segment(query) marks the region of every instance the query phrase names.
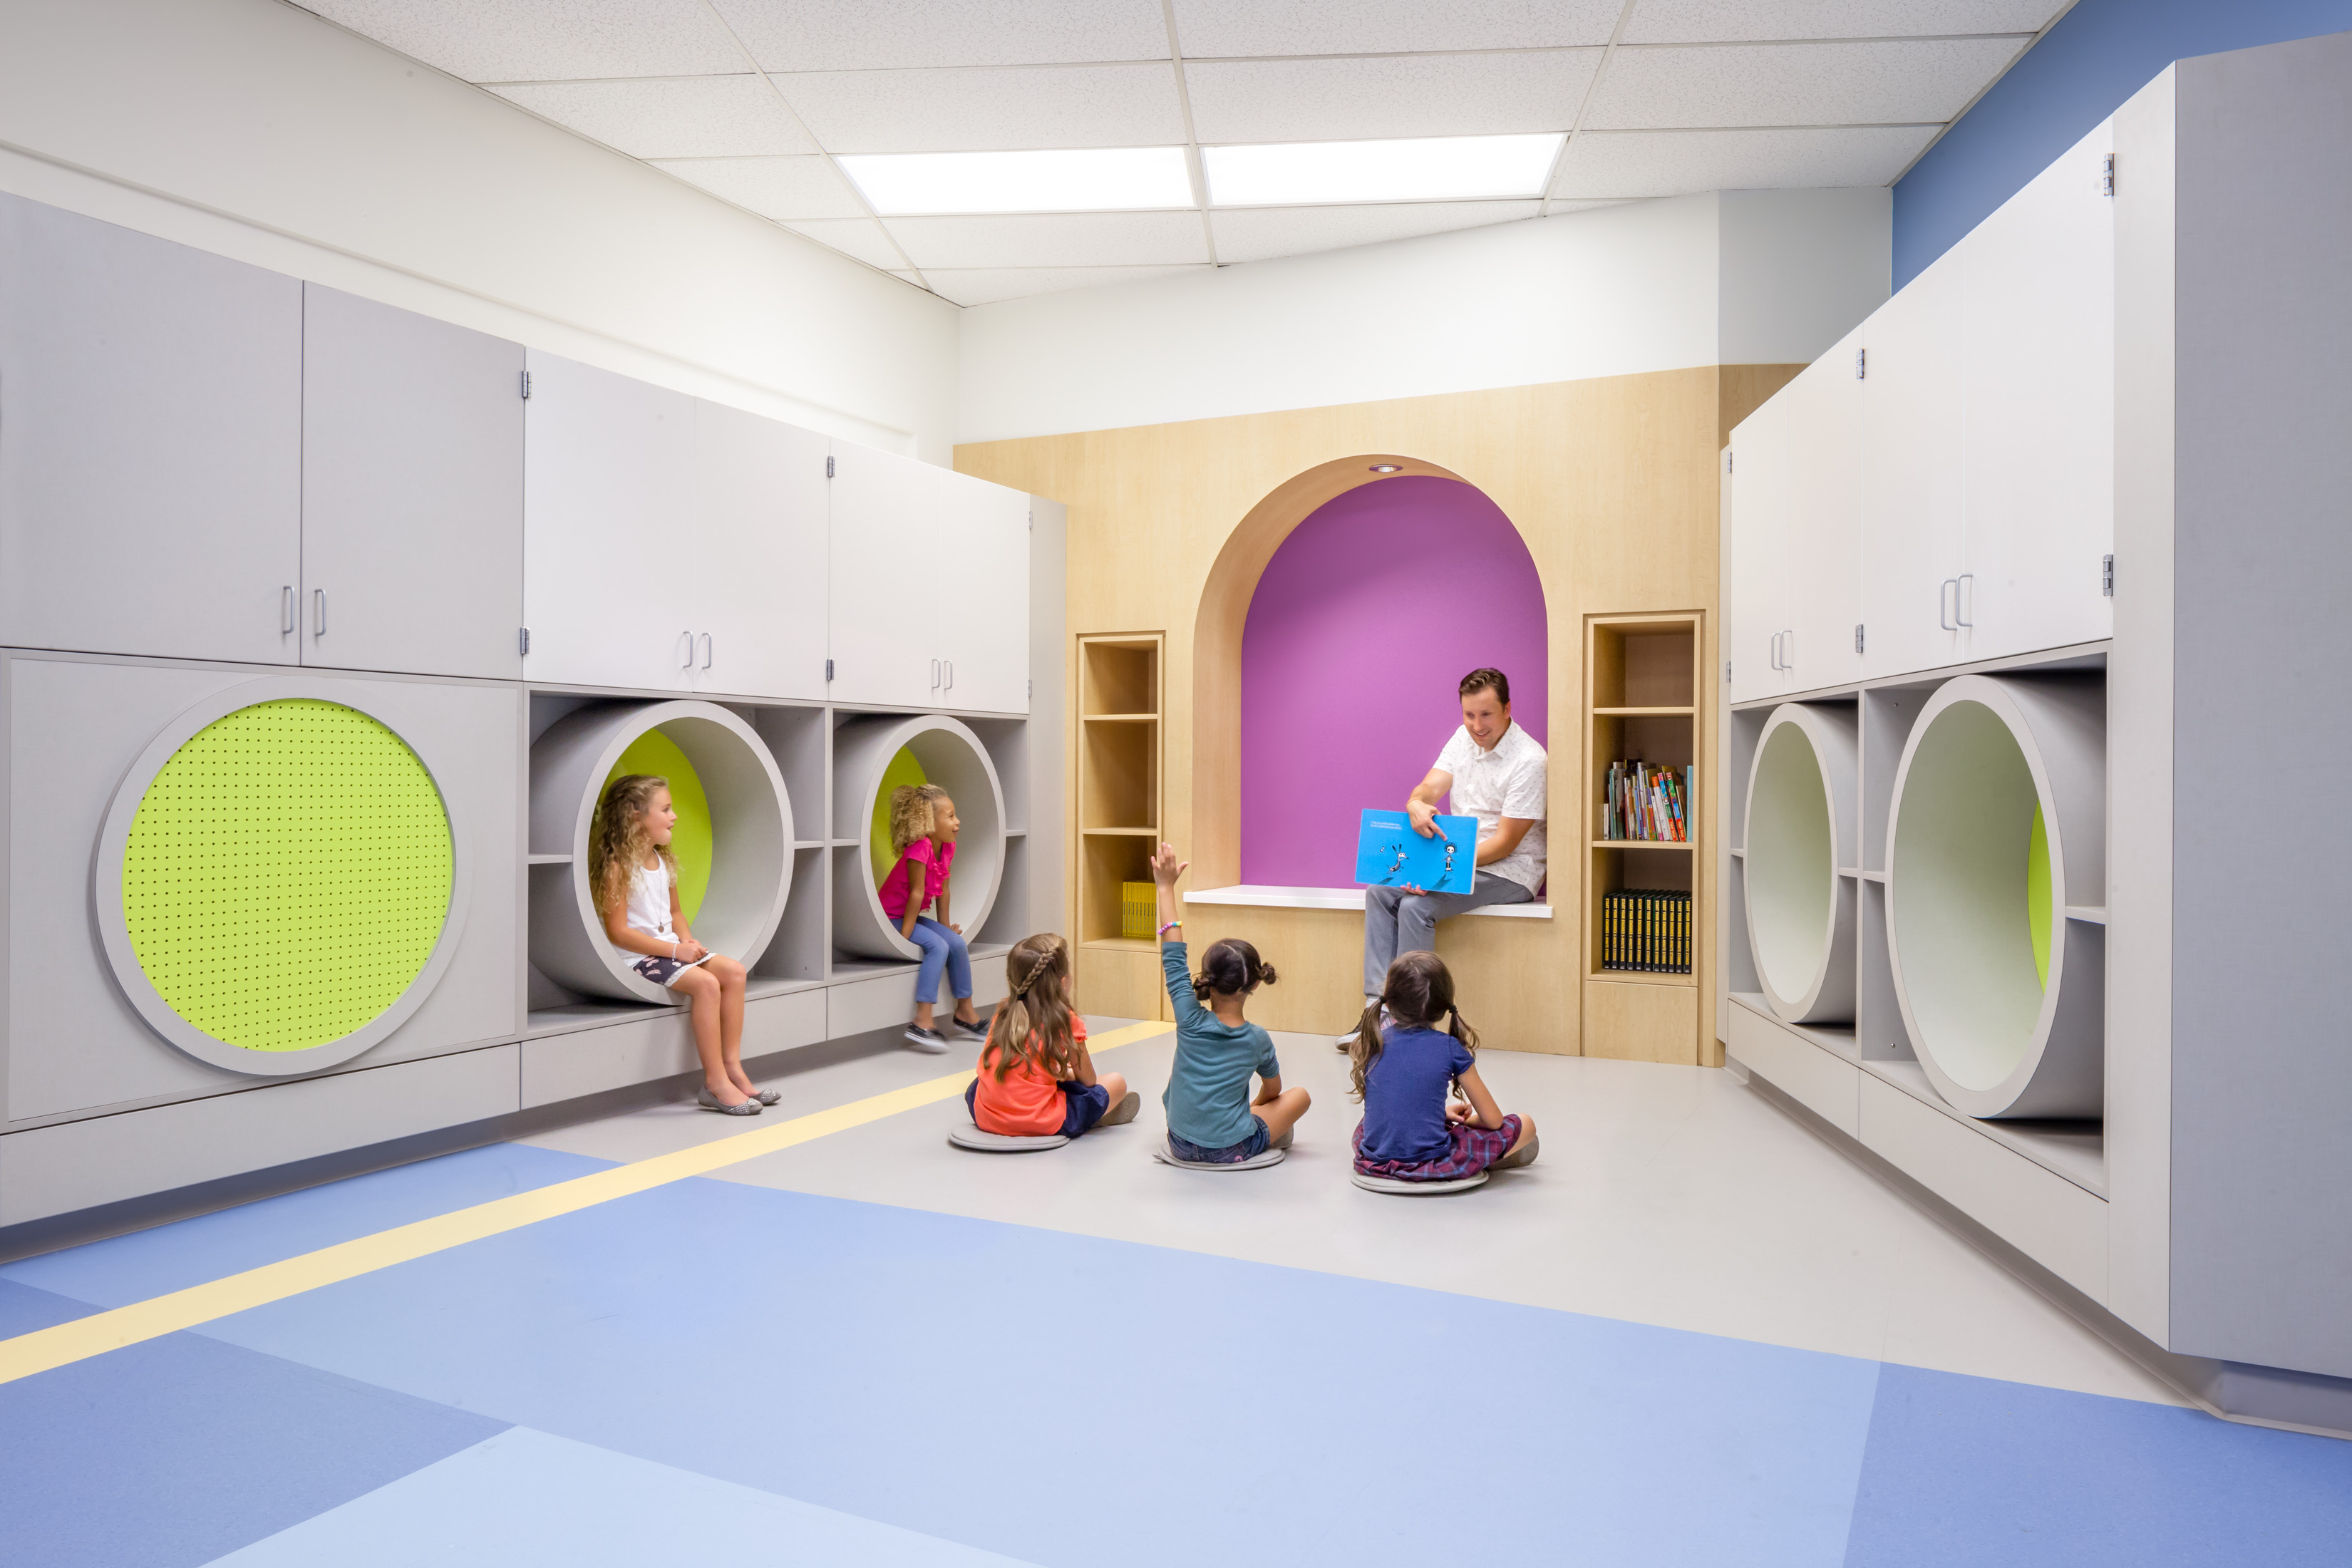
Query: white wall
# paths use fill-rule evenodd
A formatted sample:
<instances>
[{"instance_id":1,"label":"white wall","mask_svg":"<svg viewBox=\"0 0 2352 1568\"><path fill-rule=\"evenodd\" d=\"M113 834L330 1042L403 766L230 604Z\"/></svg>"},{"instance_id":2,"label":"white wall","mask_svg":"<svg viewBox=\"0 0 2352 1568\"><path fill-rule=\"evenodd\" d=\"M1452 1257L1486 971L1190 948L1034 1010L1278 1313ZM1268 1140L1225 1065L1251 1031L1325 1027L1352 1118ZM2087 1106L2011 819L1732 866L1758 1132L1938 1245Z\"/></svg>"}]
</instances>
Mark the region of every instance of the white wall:
<instances>
[{"instance_id":1,"label":"white wall","mask_svg":"<svg viewBox=\"0 0 2352 1568\"><path fill-rule=\"evenodd\" d=\"M276 0L0 0L0 188L844 437L945 464L953 431L956 308Z\"/></svg>"},{"instance_id":2,"label":"white wall","mask_svg":"<svg viewBox=\"0 0 2352 1568\"><path fill-rule=\"evenodd\" d=\"M959 441L979 441L1731 363L1807 363L1886 299L1891 207L1885 190L1729 193L1652 201L1136 283L989 304L963 311Z\"/></svg>"}]
</instances>

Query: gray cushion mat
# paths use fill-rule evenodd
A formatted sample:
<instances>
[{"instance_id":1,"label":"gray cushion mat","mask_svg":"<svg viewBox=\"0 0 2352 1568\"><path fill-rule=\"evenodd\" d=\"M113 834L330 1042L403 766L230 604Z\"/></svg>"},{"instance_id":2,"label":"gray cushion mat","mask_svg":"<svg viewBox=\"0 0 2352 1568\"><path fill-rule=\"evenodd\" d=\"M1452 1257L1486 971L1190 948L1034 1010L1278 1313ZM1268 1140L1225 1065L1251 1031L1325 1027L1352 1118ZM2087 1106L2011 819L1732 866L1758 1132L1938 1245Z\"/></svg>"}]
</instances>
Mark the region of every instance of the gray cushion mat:
<instances>
[{"instance_id":1,"label":"gray cushion mat","mask_svg":"<svg viewBox=\"0 0 2352 1568\"><path fill-rule=\"evenodd\" d=\"M1447 1181L1407 1181L1369 1175L1351 1170L1350 1176L1354 1184L1367 1191L1411 1195L1434 1195L1466 1191L1483 1184L1488 1180L1488 1172L1483 1170L1464 1178Z\"/></svg>"},{"instance_id":2,"label":"gray cushion mat","mask_svg":"<svg viewBox=\"0 0 2352 1568\"><path fill-rule=\"evenodd\" d=\"M1177 1158L1164 1140L1152 1146L1150 1152L1152 1159L1161 1163L1187 1170L1216 1172L1244 1171L1266 1167L1279 1163L1286 1156L1286 1149L1273 1146L1251 1159L1236 1163L1208 1163L1186 1161Z\"/></svg>"},{"instance_id":3,"label":"gray cushion mat","mask_svg":"<svg viewBox=\"0 0 2352 1568\"><path fill-rule=\"evenodd\" d=\"M968 1123L949 1132L948 1141L953 1145L972 1151L995 1153L1038 1152L1059 1148L1069 1142L1069 1139L1060 1134L1040 1135L1008 1135L992 1133L980 1129L975 1124Z\"/></svg>"}]
</instances>

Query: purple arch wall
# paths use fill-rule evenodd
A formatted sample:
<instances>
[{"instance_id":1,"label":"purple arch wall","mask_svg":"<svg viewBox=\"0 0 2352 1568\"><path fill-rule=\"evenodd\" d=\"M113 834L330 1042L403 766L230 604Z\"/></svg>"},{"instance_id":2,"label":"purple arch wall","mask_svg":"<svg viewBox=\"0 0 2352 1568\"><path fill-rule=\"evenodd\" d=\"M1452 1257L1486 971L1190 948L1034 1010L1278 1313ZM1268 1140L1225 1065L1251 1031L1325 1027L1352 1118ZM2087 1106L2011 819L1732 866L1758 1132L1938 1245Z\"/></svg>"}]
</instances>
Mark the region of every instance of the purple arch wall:
<instances>
[{"instance_id":1,"label":"purple arch wall","mask_svg":"<svg viewBox=\"0 0 2352 1568\"><path fill-rule=\"evenodd\" d=\"M1359 814L1366 806L1398 809L1460 721L1455 685L1469 669L1491 664L1510 677L1515 721L1548 745L1547 626L1544 595L1532 558L1512 522L1476 488L1448 479L1412 475L1367 484L1329 501L1303 521L1280 545L1256 587L1245 621L1242 648L1240 851L1242 881L1252 884L1350 887Z\"/></svg>"}]
</instances>

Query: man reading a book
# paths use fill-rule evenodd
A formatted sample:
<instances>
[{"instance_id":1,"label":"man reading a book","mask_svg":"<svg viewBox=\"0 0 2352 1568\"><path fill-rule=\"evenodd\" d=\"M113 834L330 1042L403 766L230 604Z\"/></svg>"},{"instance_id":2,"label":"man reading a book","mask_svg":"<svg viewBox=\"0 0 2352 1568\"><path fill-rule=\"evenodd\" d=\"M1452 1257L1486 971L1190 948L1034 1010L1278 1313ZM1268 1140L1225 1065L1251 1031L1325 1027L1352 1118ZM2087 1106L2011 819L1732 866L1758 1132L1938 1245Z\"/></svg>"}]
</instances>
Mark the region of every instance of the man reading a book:
<instances>
[{"instance_id":1,"label":"man reading a book","mask_svg":"<svg viewBox=\"0 0 2352 1568\"><path fill-rule=\"evenodd\" d=\"M1401 952L1434 951L1437 921L1480 907L1531 901L1546 878L1545 815L1547 752L1542 745L1512 722L1508 679L1499 669L1483 668L1468 673L1459 684L1463 725L1446 743L1430 772L1412 793L1404 807L1414 829L1425 837L1436 836L1437 805L1451 792L1454 815L1475 816L1478 826L1474 886L1467 894L1431 893L1413 887L1372 886L1366 889L1363 985L1368 1005L1379 997L1390 965ZM1343 1051L1356 1036L1352 1027L1339 1038Z\"/></svg>"}]
</instances>

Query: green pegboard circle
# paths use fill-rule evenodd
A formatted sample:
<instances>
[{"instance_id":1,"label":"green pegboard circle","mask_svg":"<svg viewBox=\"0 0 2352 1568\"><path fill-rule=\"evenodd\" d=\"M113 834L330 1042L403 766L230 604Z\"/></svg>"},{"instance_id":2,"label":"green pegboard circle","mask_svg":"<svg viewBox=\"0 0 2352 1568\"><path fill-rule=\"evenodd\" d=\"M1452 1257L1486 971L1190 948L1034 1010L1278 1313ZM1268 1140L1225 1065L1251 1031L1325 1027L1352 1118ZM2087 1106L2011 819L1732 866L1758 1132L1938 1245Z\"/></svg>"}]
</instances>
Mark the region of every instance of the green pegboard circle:
<instances>
[{"instance_id":1,"label":"green pegboard circle","mask_svg":"<svg viewBox=\"0 0 2352 1568\"><path fill-rule=\"evenodd\" d=\"M450 910L455 868L450 819L432 776L406 742L373 717L333 701L295 697L253 704L216 719L178 747L144 790L124 843L121 882L124 926L140 968L159 996L179 1016L211 1037L248 1051L298 1053L345 1037L379 1017L408 991L432 958Z\"/></svg>"},{"instance_id":2,"label":"green pegboard circle","mask_svg":"<svg viewBox=\"0 0 2352 1568\"><path fill-rule=\"evenodd\" d=\"M698 917L709 885L713 858L714 830L709 799L698 773L675 741L656 728L639 736L628 745L599 789L599 799L614 779L626 774L652 774L667 780L677 815L670 848L677 867L677 891L681 909L689 926Z\"/></svg>"}]
</instances>

